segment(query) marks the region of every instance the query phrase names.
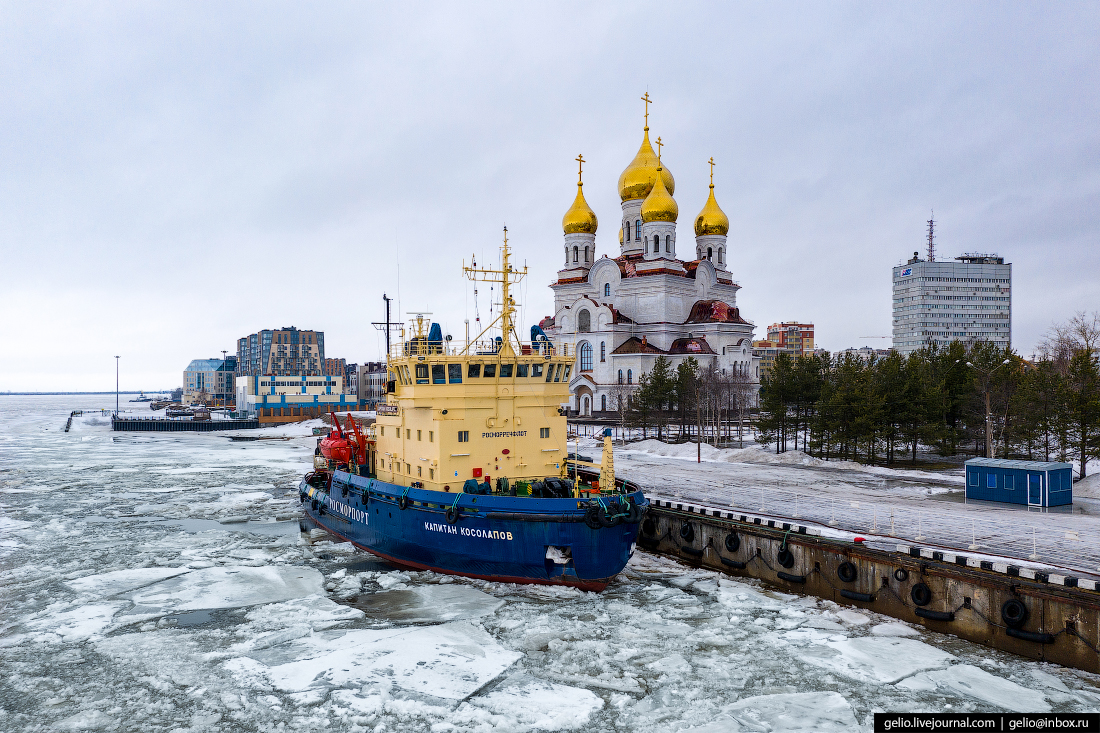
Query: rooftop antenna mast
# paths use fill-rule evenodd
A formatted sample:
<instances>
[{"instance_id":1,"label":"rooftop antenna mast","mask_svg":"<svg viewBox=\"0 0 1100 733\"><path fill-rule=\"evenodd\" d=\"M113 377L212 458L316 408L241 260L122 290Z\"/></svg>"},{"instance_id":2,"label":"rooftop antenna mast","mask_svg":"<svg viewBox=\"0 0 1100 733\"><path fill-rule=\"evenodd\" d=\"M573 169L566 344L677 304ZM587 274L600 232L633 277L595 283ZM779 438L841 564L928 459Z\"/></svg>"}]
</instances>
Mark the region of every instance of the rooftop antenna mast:
<instances>
[{"instance_id":1,"label":"rooftop antenna mast","mask_svg":"<svg viewBox=\"0 0 1100 733\"><path fill-rule=\"evenodd\" d=\"M933 210L931 218L927 221L928 227L927 239L928 253L928 262L935 262L935 253L934 214Z\"/></svg>"},{"instance_id":2,"label":"rooftop antenna mast","mask_svg":"<svg viewBox=\"0 0 1100 733\"><path fill-rule=\"evenodd\" d=\"M503 356L512 356L516 354L512 344L512 337L514 333L513 318L516 308L516 303L511 295L510 286L522 280L527 275L527 266L520 269L513 266L510 261L510 251L506 225L503 230L504 236L500 269L468 267L463 266L464 272L469 279L501 284L502 291L501 309L499 315L476 337L477 341L499 321L502 339L499 353ZM464 353L468 353L471 344L468 344Z\"/></svg>"},{"instance_id":3,"label":"rooftop antenna mast","mask_svg":"<svg viewBox=\"0 0 1100 733\"><path fill-rule=\"evenodd\" d=\"M382 297L385 303L385 322L372 322L372 325L377 329L384 332L386 341L386 358L390 354L391 346L391 330L401 327L401 322L395 323L391 321L390 310L390 305L393 300L384 293Z\"/></svg>"}]
</instances>

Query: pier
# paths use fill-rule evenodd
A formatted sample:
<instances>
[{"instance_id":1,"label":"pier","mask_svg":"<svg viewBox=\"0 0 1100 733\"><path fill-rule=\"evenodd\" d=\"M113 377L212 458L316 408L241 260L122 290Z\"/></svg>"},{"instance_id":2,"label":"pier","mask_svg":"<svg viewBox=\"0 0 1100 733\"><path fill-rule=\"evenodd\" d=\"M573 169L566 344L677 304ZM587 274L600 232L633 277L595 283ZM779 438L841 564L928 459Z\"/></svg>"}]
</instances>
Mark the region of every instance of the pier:
<instances>
[{"instance_id":1,"label":"pier","mask_svg":"<svg viewBox=\"0 0 1100 733\"><path fill-rule=\"evenodd\" d=\"M1087 573L1047 572L1025 562L878 539L869 543L839 536L838 531L730 509L650 496L652 503L637 539L640 549L732 575L756 578L786 590L859 607L1003 651L1092 672L1100 672L1100 583Z\"/></svg>"},{"instance_id":2,"label":"pier","mask_svg":"<svg viewBox=\"0 0 1100 733\"><path fill-rule=\"evenodd\" d=\"M117 431L166 432L205 432L225 430L256 429L260 427L258 419L200 420L142 417L120 417L116 415L112 417L112 430Z\"/></svg>"}]
</instances>

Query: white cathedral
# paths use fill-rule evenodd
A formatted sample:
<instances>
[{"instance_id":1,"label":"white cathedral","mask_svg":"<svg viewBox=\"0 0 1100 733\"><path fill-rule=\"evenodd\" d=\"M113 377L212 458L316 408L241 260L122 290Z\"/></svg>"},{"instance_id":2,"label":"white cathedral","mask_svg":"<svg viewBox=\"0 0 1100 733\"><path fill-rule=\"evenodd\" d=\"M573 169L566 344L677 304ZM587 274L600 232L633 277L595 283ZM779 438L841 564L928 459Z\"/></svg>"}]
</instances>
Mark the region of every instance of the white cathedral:
<instances>
[{"instance_id":1,"label":"white cathedral","mask_svg":"<svg viewBox=\"0 0 1100 733\"><path fill-rule=\"evenodd\" d=\"M648 113L643 140L637 155L619 177L618 188L623 212L618 257L596 257L597 217L584 198L581 180L574 202L563 217L565 264L554 283L555 313L540 324L555 344L570 344L577 350L577 366L570 384L570 410L585 417L614 410L626 389L652 368L655 360L664 354L674 369L680 361L693 356L704 368L757 377L752 354L753 323L741 317L735 303L738 287L728 269L727 236L730 222L715 200L712 163L709 197L694 222L695 259L683 260L677 258L675 180L649 142Z\"/></svg>"}]
</instances>

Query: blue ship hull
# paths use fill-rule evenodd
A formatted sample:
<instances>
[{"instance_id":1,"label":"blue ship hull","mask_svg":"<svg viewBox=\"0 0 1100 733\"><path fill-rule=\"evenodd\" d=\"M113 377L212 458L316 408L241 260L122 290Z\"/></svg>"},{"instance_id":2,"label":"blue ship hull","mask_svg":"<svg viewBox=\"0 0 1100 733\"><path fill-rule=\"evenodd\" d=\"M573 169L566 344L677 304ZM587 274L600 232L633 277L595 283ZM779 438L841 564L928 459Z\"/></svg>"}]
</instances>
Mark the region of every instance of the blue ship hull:
<instances>
[{"instance_id":1,"label":"blue ship hull","mask_svg":"<svg viewBox=\"0 0 1100 733\"><path fill-rule=\"evenodd\" d=\"M616 526L594 528L584 521L589 499L548 499L486 495L458 494L403 487L337 470L323 489L310 483L308 475L299 486L305 517L324 530L398 566L510 583L561 584L599 592L624 568L634 549L641 511L629 522L620 519ZM626 497L642 510L649 504L639 489Z\"/></svg>"}]
</instances>

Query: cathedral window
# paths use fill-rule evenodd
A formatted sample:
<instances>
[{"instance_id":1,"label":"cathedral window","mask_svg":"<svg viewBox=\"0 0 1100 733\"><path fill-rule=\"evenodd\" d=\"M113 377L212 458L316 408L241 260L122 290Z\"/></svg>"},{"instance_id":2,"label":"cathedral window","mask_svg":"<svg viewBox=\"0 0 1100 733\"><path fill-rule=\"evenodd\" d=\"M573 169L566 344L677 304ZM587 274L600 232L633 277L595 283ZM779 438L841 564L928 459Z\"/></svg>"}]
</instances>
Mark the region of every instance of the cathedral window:
<instances>
[{"instance_id":1,"label":"cathedral window","mask_svg":"<svg viewBox=\"0 0 1100 733\"><path fill-rule=\"evenodd\" d=\"M666 235L665 242L665 249L666 253L671 253L671 239L670 235Z\"/></svg>"},{"instance_id":2,"label":"cathedral window","mask_svg":"<svg viewBox=\"0 0 1100 733\"><path fill-rule=\"evenodd\" d=\"M606 395L601 395L601 411L606 412L607 410L607 399Z\"/></svg>"},{"instance_id":3,"label":"cathedral window","mask_svg":"<svg viewBox=\"0 0 1100 733\"><path fill-rule=\"evenodd\" d=\"M707 252L707 260L711 260L713 256L713 249L708 247Z\"/></svg>"},{"instance_id":4,"label":"cathedral window","mask_svg":"<svg viewBox=\"0 0 1100 733\"><path fill-rule=\"evenodd\" d=\"M587 263L589 262L589 249L586 245L584 248L584 262Z\"/></svg>"},{"instance_id":5,"label":"cathedral window","mask_svg":"<svg viewBox=\"0 0 1100 733\"><path fill-rule=\"evenodd\" d=\"M644 242L644 253L648 254L649 250L649 243L648 238L647 236Z\"/></svg>"},{"instance_id":6,"label":"cathedral window","mask_svg":"<svg viewBox=\"0 0 1100 733\"><path fill-rule=\"evenodd\" d=\"M639 241L641 238L641 221L636 219L635 226L635 241Z\"/></svg>"},{"instance_id":7,"label":"cathedral window","mask_svg":"<svg viewBox=\"0 0 1100 733\"><path fill-rule=\"evenodd\" d=\"M606 297L610 297L610 283L605 283L604 286L604 296Z\"/></svg>"},{"instance_id":8,"label":"cathedral window","mask_svg":"<svg viewBox=\"0 0 1100 733\"><path fill-rule=\"evenodd\" d=\"M625 224L625 234L624 241L629 241L631 237L631 226L628 220Z\"/></svg>"},{"instance_id":9,"label":"cathedral window","mask_svg":"<svg viewBox=\"0 0 1100 733\"><path fill-rule=\"evenodd\" d=\"M593 368L593 352L591 344L587 342L582 342L580 346L580 367L581 371L591 371Z\"/></svg>"},{"instance_id":10,"label":"cathedral window","mask_svg":"<svg viewBox=\"0 0 1100 733\"><path fill-rule=\"evenodd\" d=\"M574 263L578 262L578 247L574 246L573 249L573 261Z\"/></svg>"},{"instance_id":11,"label":"cathedral window","mask_svg":"<svg viewBox=\"0 0 1100 733\"><path fill-rule=\"evenodd\" d=\"M720 247L718 251L718 260L719 264L724 264L724 248Z\"/></svg>"},{"instance_id":12,"label":"cathedral window","mask_svg":"<svg viewBox=\"0 0 1100 733\"><path fill-rule=\"evenodd\" d=\"M633 383L632 380L632 370L628 369L627 372L627 382L625 382L629 385Z\"/></svg>"},{"instance_id":13,"label":"cathedral window","mask_svg":"<svg viewBox=\"0 0 1100 733\"><path fill-rule=\"evenodd\" d=\"M618 383L623 385L624 381L624 375L623 370L620 369L618 372Z\"/></svg>"},{"instance_id":14,"label":"cathedral window","mask_svg":"<svg viewBox=\"0 0 1100 733\"><path fill-rule=\"evenodd\" d=\"M606 359L606 342L601 342L600 347L600 361L605 363Z\"/></svg>"},{"instance_id":15,"label":"cathedral window","mask_svg":"<svg viewBox=\"0 0 1100 733\"><path fill-rule=\"evenodd\" d=\"M578 332L582 332L586 333L591 331L591 314L587 309L583 309L578 312L577 327Z\"/></svg>"}]
</instances>

